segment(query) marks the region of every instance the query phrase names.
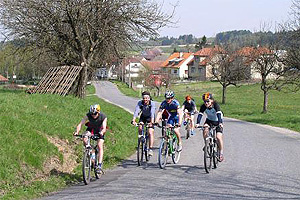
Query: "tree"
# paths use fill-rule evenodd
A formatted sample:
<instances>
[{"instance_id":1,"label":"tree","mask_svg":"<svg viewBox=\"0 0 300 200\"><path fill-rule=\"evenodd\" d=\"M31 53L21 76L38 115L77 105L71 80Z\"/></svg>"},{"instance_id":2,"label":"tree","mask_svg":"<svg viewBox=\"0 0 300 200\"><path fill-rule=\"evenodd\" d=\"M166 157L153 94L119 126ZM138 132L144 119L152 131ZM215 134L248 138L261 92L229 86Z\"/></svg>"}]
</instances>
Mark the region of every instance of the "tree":
<instances>
[{"instance_id":1,"label":"tree","mask_svg":"<svg viewBox=\"0 0 300 200\"><path fill-rule=\"evenodd\" d=\"M0 12L1 18L1 23L9 30L11 35L17 38L27 38L29 43L35 44L46 51L53 53L61 64L74 65L81 65L83 68L80 74L76 95L79 97L84 97L88 70L96 60L100 61L100 65L110 62L113 58L122 57L122 52L131 44L141 39L149 37L154 37L158 35L158 30L170 23L173 13L169 15L161 11L161 5L153 1L147 0L92 0L88 1L84 0L46 0L42 1L34 0L20 0L16 1L6 0L2 0L0 3L1 8Z\"/></svg>"},{"instance_id":2,"label":"tree","mask_svg":"<svg viewBox=\"0 0 300 200\"><path fill-rule=\"evenodd\" d=\"M221 47L219 46L214 48L214 50L211 56L211 58L208 64L211 65L211 72L214 78L221 84L222 88L222 103L225 104L226 102L226 95L227 87L231 85L237 86L238 81L245 80L247 77L246 69L248 69L243 65L243 61L241 56L229 45L225 45Z\"/></svg>"}]
</instances>

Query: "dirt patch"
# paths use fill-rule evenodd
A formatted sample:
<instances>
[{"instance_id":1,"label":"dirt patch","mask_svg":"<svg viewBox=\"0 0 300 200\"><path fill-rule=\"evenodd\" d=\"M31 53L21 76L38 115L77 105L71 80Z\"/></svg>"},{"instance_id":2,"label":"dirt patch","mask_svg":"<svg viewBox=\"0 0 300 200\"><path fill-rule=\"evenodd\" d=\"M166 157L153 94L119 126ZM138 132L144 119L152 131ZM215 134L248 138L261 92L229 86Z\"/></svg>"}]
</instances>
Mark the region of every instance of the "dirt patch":
<instances>
[{"instance_id":1,"label":"dirt patch","mask_svg":"<svg viewBox=\"0 0 300 200\"><path fill-rule=\"evenodd\" d=\"M61 160L56 156L48 158L45 162L43 167L44 169L44 173L49 174L54 171L62 173L66 173L71 174L76 166L77 166L76 159L76 155L74 150L73 149L71 144L69 144L69 141L65 139L61 139L57 137L46 136L49 142L50 142L57 147L59 152L63 155L63 161L59 161Z\"/></svg>"}]
</instances>

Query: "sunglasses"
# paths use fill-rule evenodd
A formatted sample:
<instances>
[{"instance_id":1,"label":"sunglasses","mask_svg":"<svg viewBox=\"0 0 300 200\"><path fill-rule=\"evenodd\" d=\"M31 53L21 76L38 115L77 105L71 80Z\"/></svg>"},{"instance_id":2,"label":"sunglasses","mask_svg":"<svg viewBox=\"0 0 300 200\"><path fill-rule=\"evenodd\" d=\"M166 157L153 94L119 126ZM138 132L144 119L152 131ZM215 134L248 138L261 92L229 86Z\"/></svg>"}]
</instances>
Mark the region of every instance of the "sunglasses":
<instances>
[{"instance_id":1,"label":"sunglasses","mask_svg":"<svg viewBox=\"0 0 300 200\"><path fill-rule=\"evenodd\" d=\"M97 111L96 113L92 113L92 115L95 115L93 116L97 115Z\"/></svg>"},{"instance_id":2,"label":"sunglasses","mask_svg":"<svg viewBox=\"0 0 300 200\"><path fill-rule=\"evenodd\" d=\"M203 102L205 103L209 103L211 101L207 100L205 101Z\"/></svg>"}]
</instances>

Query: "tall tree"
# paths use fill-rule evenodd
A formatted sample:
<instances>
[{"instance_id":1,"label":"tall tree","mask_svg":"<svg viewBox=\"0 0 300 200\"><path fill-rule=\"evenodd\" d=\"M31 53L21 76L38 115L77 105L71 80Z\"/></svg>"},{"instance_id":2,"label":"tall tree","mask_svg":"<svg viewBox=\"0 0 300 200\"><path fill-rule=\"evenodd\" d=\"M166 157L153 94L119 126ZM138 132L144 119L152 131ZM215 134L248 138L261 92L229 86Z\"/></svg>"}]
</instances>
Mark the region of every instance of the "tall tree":
<instances>
[{"instance_id":1,"label":"tall tree","mask_svg":"<svg viewBox=\"0 0 300 200\"><path fill-rule=\"evenodd\" d=\"M115 57L122 57L122 53L130 44L144 38L157 36L160 28L165 26L170 23L173 13L167 14L161 11L161 4L148 0L46 0L42 1L38 0L19 0L17 1L5 0L0 1L1 11L0 9L1 22L10 32L14 37L27 38L30 43L34 43L39 47L53 53L62 64L66 64L81 65L83 68L80 74L78 86L76 93L77 97L84 97L88 69L96 59L105 64Z\"/></svg>"},{"instance_id":2,"label":"tall tree","mask_svg":"<svg viewBox=\"0 0 300 200\"><path fill-rule=\"evenodd\" d=\"M221 84L222 88L222 103L225 104L226 102L226 95L227 87L231 85L237 86L238 82L247 78L247 68L243 65L243 61L241 56L229 45L225 45L221 46L215 47L213 52L212 53L209 63L210 66L211 64L211 72L214 78Z\"/></svg>"}]
</instances>

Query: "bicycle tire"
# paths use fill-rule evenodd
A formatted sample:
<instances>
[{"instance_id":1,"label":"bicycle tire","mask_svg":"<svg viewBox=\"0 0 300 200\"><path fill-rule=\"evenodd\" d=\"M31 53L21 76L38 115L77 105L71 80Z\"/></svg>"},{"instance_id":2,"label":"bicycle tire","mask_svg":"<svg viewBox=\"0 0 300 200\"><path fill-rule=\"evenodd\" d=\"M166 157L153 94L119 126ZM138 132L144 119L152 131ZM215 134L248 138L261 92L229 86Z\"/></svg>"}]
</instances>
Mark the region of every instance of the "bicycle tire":
<instances>
[{"instance_id":1,"label":"bicycle tire","mask_svg":"<svg viewBox=\"0 0 300 200\"><path fill-rule=\"evenodd\" d=\"M179 162L180 158L181 151L180 153L178 150L179 146L178 143L178 139L176 135L173 139L172 143L173 147L172 158L173 163L176 164Z\"/></svg>"},{"instance_id":2,"label":"bicycle tire","mask_svg":"<svg viewBox=\"0 0 300 200\"><path fill-rule=\"evenodd\" d=\"M213 154L213 164L214 168L217 168L218 166L219 160L218 155L219 157L219 149L217 141L215 141L213 149L214 149Z\"/></svg>"},{"instance_id":3,"label":"bicycle tire","mask_svg":"<svg viewBox=\"0 0 300 200\"><path fill-rule=\"evenodd\" d=\"M91 177L91 165L90 150L85 150L83 158L82 166L83 180L86 186L87 185L90 183Z\"/></svg>"},{"instance_id":4,"label":"bicycle tire","mask_svg":"<svg viewBox=\"0 0 300 200\"><path fill-rule=\"evenodd\" d=\"M166 167L168 157L168 153L169 149L168 146L168 142L164 139L166 138L162 138L159 148L159 152L158 159L159 166L162 170L163 169Z\"/></svg>"},{"instance_id":5,"label":"bicycle tire","mask_svg":"<svg viewBox=\"0 0 300 200\"><path fill-rule=\"evenodd\" d=\"M210 138L206 138L205 142L204 153L204 166L206 173L209 173L212 167L212 149L213 151L211 143Z\"/></svg>"},{"instance_id":6,"label":"bicycle tire","mask_svg":"<svg viewBox=\"0 0 300 200\"><path fill-rule=\"evenodd\" d=\"M96 171L96 167L97 167L99 163L98 158L98 150L95 154L95 158L94 171L95 177L96 179L100 179L100 178L102 175L102 173L97 173Z\"/></svg>"},{"instance_id":7,"label":"bicycle tire","mask_svg":"<svg viewBox=\"0 0 300 200\"><path fill-rule=\"evenodd\" d=\"M149 149L150 145L150 140L149 135L147 138L146 136L144 148L145 156L145 160L148 161L150 160L149 150L150 148Z\"/></svg>"},{"instance_id":8,"label":"bicycle tire","mask_svg":"<svg viewBox=\"0 0 300 200\"><path fill-rule=\"evenodd\" d=\"M141 165L143 161L144 149L144 143L142 138L139 138L138 141L137 152L137 156L138 166L139 166Z\"/></svg>"},{"instance_id":9,"label":"bicycle tire","mask_svg":"<svg viewBox=\"0 0 300 200\"><path fill-rule=\"evenodd\" d=\"M186 126L186 138L187 140L190 136L191 131L190 126L190 120L188 120L188 122Z\"/></svg>"}]
</instances>

